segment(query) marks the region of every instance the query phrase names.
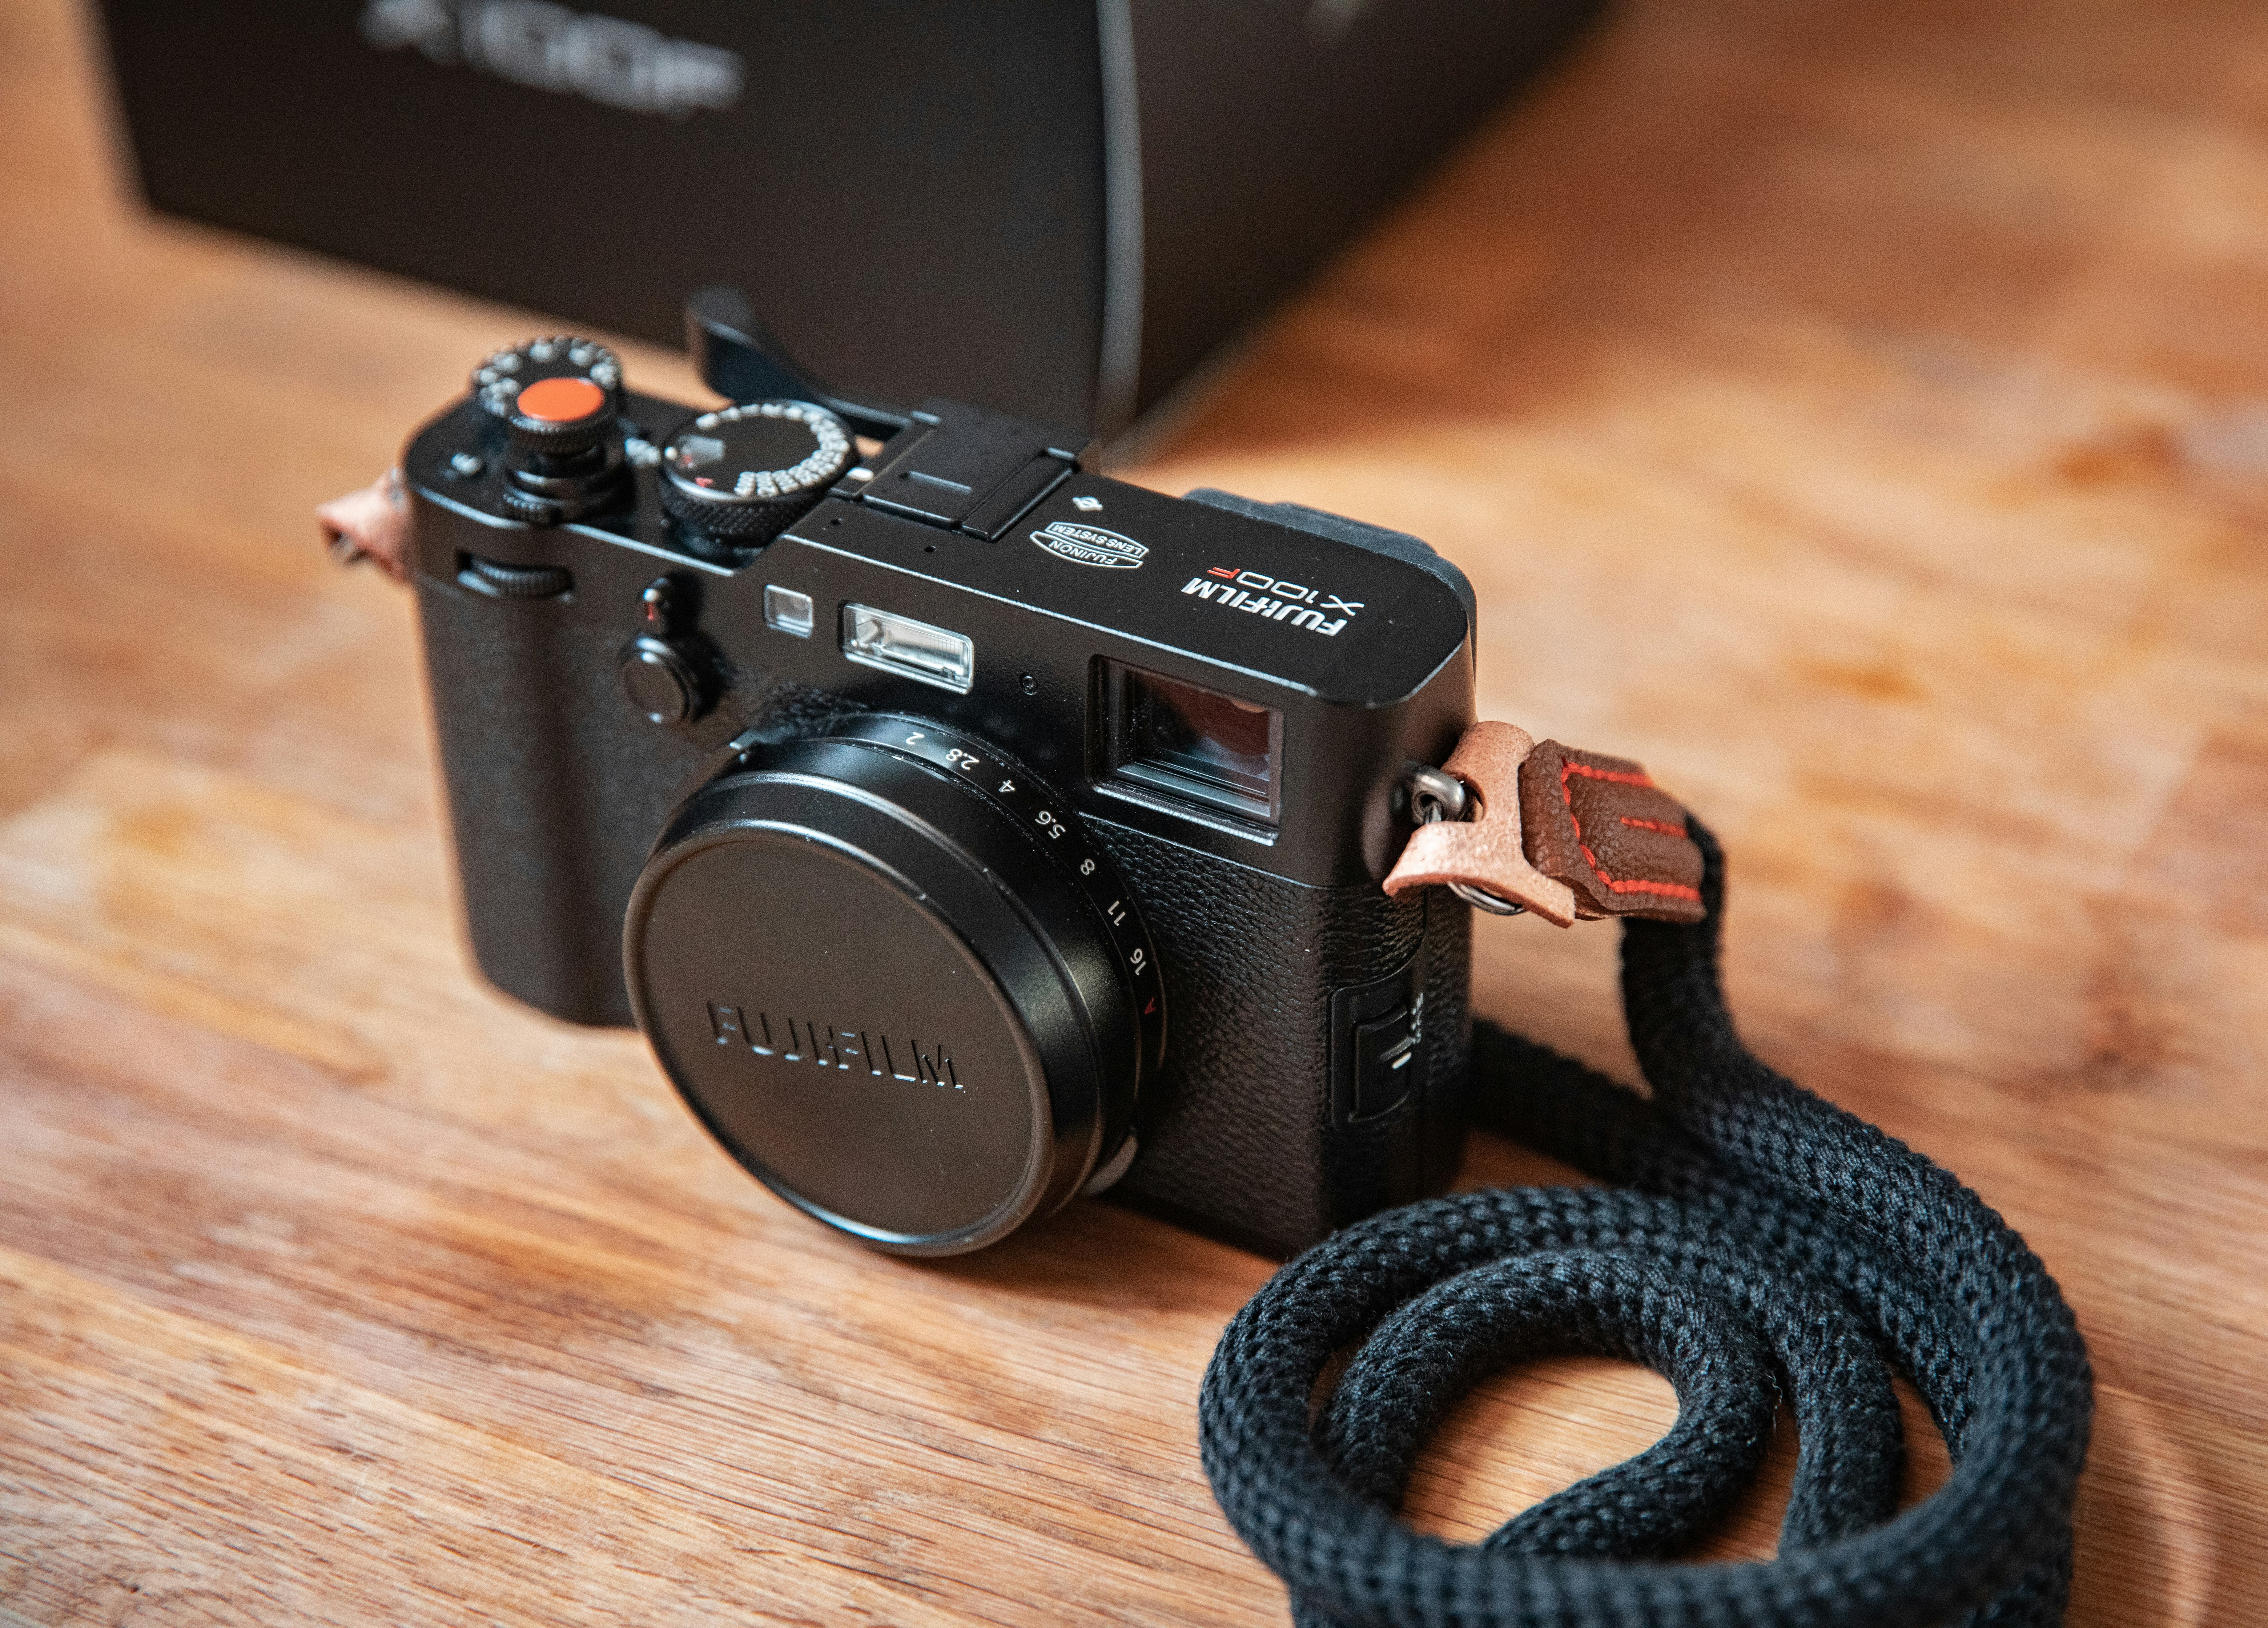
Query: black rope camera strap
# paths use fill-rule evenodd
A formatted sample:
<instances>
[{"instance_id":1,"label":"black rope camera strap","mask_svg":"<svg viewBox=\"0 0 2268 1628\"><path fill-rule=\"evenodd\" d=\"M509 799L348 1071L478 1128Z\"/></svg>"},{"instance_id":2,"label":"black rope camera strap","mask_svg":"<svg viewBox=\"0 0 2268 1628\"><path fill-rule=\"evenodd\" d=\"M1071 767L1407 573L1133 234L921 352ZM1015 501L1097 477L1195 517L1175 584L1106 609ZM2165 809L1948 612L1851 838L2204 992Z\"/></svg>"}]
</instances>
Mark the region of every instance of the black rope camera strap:
<instances>
[{"instance_id":1,"label":"black rope camera strap","mask_svg":"<svg viewBox=\"0 0 2268 1628\"><path fill-rule=\"evenodd\" d=\"M1207 1372L1200 1411L1203 1460L1220 1504L1241 1536L1285 1580L1300 1628L1456 1624L1460 1628L1929 1628L1951 1623L2003 1628L2059 1623L2069 1588L2072 1500L2088 1444L2093 1398L2086 1350L2058 1287L2014 1231L1947 1171L1761 1064L1737 1039L1718 976L1722 851L1697 821L1708 917L1697 926L1628 920L1623 946L1624 1009L1651 1101L1569 1059L1485 1024L1474 1037L1481 1122L1618 1187L1491 1190L1412 1204L1350 1227L1285 1266L1230 1324ZM1423 1536L1394 1517L1428 1432L1469 1387L1512 1360L1574 1352L1645 1363L1673 1381L1678 1422L1655 1447L1535 1506L1472 1547ZM1657 1565L1703 1534L1758 1469L1784 1393L1799 1423L1798 1467L1775 1560L1743 1564ZM1953 1473L1933 1497L1898 1514L1904 1441L1889 1365L1911 1377L1951 1449ZM1359 1346L1319 1411L1312 1400L1335 1354Z\"/></svg>"}]
</instances>

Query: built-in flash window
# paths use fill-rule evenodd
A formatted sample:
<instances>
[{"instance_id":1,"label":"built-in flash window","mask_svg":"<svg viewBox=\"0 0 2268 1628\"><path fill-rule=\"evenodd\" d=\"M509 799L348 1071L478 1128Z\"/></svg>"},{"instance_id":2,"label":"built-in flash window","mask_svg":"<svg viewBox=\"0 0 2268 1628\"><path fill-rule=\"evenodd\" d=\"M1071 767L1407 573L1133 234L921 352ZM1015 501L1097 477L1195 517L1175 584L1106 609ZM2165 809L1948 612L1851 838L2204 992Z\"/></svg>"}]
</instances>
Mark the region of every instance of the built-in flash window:
<instances>
[{"instance_id":1,"label":"built-in flash window","mask_svg":"<svg viewBox=\"0 0 2268 1628\"><path fill-rule=\"evenodd\" d=\"M766 622L772 629L800 637L808 637L814 630L814 622L813 600L807 593L774 585L767 585L762 598Z\"/></svg>"},{"instance_id":2,"label":"built-in flash window","mask_svg":"<svg viewBox=\"0 0 2268 1628\"><path fill-rule=\"evenodd\" d=\"M1278 711L1239 697L1108 661L1108 770L1116 777L1173 793L1272 825L1278 821L1283 718Z\"/></svg>"},{"instance_id":3,"label":"built-in flash window","mask_svg":"<svg viewBox=\"0 0 2268 1628\"><path fill-rule=\"evenodd\" d=\"M842 612L841 639L843 656L855 662L897 674L957 693L967 694L973 682L974 644L967 636L857 603L844 603Z\"/></svg>"}]
</instances>

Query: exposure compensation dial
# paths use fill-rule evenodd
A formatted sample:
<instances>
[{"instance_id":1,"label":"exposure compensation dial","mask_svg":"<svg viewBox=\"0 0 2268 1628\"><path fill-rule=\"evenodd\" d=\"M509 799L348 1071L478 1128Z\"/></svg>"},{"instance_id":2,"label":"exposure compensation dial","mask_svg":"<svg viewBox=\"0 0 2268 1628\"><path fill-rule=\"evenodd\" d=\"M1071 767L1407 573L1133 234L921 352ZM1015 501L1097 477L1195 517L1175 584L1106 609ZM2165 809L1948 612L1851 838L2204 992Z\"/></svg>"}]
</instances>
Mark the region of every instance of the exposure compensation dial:
<instances>
[{"instance_id":1,"label":"exposure compensation dial","mask_svg":"<svg viewBox=\"0 0 2268 1628\"><path fill-rule=\"evenodd\" d=\"M815 505L856 460L853 433L835 414L813 403L789 401L758 401L701 414L677 431L662 451L660 490L665 508L686 528L702 537L741 549L768 541Z\"/></svg>"}]
</instances>

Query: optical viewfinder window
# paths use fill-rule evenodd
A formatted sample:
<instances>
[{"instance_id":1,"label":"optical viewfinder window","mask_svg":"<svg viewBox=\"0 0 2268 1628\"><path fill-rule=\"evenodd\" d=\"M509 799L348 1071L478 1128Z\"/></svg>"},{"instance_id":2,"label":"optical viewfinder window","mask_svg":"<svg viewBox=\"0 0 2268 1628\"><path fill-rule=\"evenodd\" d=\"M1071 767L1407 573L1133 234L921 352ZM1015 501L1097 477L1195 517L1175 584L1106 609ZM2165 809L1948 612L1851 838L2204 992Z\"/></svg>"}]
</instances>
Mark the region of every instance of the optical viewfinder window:
<instances>
[{"instance_id":1,"label":"optical viewfinder window","mask_svg":"<svg viewBox=\"0 0 2268 1628\"><path fill-rule=\"evenodd\" d=\"M1282 722L1280 712L1251 701L1112 662L1108 672L1110 698L1109 771L1115 776L1273 825L1278 819Z\"/></svg>"},{"instance_id":2,"label":"optical viewfinder window","mask_svg":"<svg viewBox=\"0 0 2268 1628\"><path fill-rule=\"evenodd\" d=\"M960 694L968 693L974 680L974 642L961 634L861 604L845 603L841 609L841 648L850 660L897 674Z\"/></svg>"}]
</instances>

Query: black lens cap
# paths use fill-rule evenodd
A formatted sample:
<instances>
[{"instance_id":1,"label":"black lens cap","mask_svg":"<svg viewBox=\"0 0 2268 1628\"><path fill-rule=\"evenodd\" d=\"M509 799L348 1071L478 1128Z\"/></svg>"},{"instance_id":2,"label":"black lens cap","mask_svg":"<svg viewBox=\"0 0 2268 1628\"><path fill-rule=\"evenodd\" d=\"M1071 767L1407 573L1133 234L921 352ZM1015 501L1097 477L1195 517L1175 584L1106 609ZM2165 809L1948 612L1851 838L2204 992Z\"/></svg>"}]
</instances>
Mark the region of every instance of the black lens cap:
<instances>
[{"instance_id":1,"label":"black lens cap","mask_svg":"<svg viewBox=\"0 0 2268 1628\"><path fill-rule=\"evenodd\" d=\"M625 965L634 1008L664 1070L710 1132L752 1174L811 1215L886 1249L944 1255L979 1248L1067 1201L1124 1142L1153 1034L1135 1001L1157 981L1146 939L1115 924L1071 861L1042 849L1047 828L1027 829L989 790L1026 777L973 746L952 749L984 768L985 778L865 740L832 739L781 747L695 794L667 825L636 889L625 926ZM911 734L935 747L942 732L887 724L866 733Z\"/></svg>"}]
</instances>

